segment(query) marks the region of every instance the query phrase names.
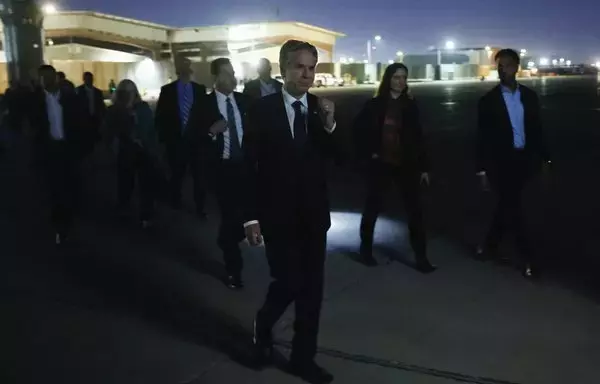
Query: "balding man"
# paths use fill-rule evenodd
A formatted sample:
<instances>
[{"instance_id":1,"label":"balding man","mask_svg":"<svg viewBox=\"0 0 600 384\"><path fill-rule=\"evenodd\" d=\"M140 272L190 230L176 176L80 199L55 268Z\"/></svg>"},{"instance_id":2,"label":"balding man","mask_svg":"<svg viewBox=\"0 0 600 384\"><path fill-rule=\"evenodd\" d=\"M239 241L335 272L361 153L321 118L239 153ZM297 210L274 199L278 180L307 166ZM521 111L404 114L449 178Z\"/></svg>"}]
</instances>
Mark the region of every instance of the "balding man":
<instances>
[{"instance_id":1,"label":"balding man","mask_svg":"<svg viewBox=\"0 0 600 384\"><path fill-rule=\"evenodd\" d=\"M206 87L192 81L191 78L193 73L190 59L180 57L175 60L177 80L162 87L156 108L155 121L161 143L164 145L171 173L170 186L170 197L173 208L180 209L182 204L182 195L181 191L183 182L187 169L191 168L192 177L194 182L194 196L197 214L201 219L205 219L204 204L206 192L205 179L205 160L200 148L198 133L198 127L190 126L192 110L197 110L199 106L206 98Z\"/></svg>"},{"instance_id":2,"label":"balding man","mask_svg":"<svg viewBox=\"0 0 600 384\"><path fill-rule=\"evenodd\" d=\"M246 83L243 93L255 99L259 99L270 94L281 92L282 84L271 77L272 68L269 59L263 58L259 61L257 70L259 77Z\"/></svg>"}]
</instances>

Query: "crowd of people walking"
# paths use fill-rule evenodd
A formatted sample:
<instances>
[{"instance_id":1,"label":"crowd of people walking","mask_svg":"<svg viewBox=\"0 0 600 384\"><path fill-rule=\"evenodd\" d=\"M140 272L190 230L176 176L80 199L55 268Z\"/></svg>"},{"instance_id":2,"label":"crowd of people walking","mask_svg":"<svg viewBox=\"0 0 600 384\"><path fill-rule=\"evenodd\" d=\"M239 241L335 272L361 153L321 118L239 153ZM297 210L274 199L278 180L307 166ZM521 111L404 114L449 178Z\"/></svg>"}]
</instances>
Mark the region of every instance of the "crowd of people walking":
<instances>
[{"instance_id":1,"label":"crowd of people walking","mask_svg":"<svg viewBox=\"0 0 600 384\"><path fill-rule=\"evenodd\" d=\"M145 229L153 224L156 200L163 200L176 209L182 208L182 183L189 170L193 179L195 210L198 220L206 220L205 202L208 185L213 185L220 214L220 225L216 241L221 250L227 274L226 285L232 289L243 289L243 259L239 244L245 239L253 246L264 245L273 281L254 322L254 349L257 365L269 364L274 354L271 330L290 304L295 303L296 315L290 372L311 383L330 383L334 377L314 362L322 301L327 232L331 224L326 169L328 160L336 154L335 103L307 92L313 85L318 58L317 48L306 42L290 40L281 47L279 63L283 84L271 78L271 63L266 59L260 60L257 79L247 83L243 93L237 93L235 71L228 57L211 61L212 92L208 94L205 86L193 82L191 62L182 56L174 60L178 79L162 87L155 111L142 99L135 83L127 79L114 86L110 105L107 109L102 91L95 87L93 73L83 73L83 85L76 87L49 64L39 67L39 82L27 90L11 90L5 97L10 125L25 127L33 139L37 167L44 176L52 202L51 217L57 246L63 246L72 232L80 199L81 166L99 145L117 150L117 210L129 211L136 182L139 190L139 223ZM436 270L427 257L427 241L420 196L421 186L429 184L429 164L417 104L408 87L408 68L399 62L386 67L376 97L368 101L355 119L353 131L357 160L364 165L366 193L360 231L360 256L367 266L377 265L373 252L375 223L383 208L384 193L390 186L397 186L407 211L410 239L419 272L430 273ZM528 242L521 213L520 194L526 182L542 168L549 168L550 158L544 145L537 94L515 81L520 58L513 50L502 50L496 56L501 84L483 97L479 105L478 164L477 174L486 190L490 186L498 193L499 202L488 237L475 254L481 258L493 256L503 235L510 229L516 232L524 277L536 277L540 270Z\"/></svg>"}]
</instances>

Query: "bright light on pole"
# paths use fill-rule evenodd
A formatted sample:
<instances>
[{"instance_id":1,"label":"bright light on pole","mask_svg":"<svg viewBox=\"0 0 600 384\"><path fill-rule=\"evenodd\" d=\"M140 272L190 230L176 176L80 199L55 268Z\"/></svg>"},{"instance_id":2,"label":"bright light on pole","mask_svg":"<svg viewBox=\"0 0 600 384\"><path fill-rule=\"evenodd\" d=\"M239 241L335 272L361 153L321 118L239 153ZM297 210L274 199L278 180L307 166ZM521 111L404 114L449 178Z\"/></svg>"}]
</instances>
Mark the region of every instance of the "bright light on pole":
<instances>
[{"instance_id":1,"label":"bright light on pole","mask_svg":"<svg viewBox=\"0 0 600 384\"><path fill-rule=\"evenodd\" d=\"M491 52L491 47L489 46L485 46L485 50L489 52L490 50Z\"/></svg>"},{"instance_id":2,"label":"bright light on pole","mask_svg":"<svg viewBox=\"0 0 600 384\"><path fill-rule=\"evenodd\" d=\"M391 59L389 61L388 59L388 64L393 64L395 61Z\"/></svg>"},{"instance_id":3,"label":"bright light on pole","mask_svg":"<svg viewBox=\"0 0 600 384\"><path fill-rule=\"evenodd\" d=\"M566 64L567 66L571 66L572 62L571 60L566 60Z\"/></svg>"},{"instance_id":4,"label":"bright light on pole","mask_svg":"<svg viewBox=\"0 0 600 384\"><path fill-rule=\"evenodd\" d=\"M539 63L541 66L545 66L549 64L549 59L545 58L541 58L539 61Z\"/></svg>"},{"instance_id":5,"label":"bright light on pole","mask_svg":"<svg viewBox=\"0 0 600 384\"><path fill-rule=\"evenodd\" d=\"M448 40L450 41L446 41L445 46L446 49L451 50L455 49L455 45L454 41Z\"/></svg>"},{"instance_id":6,"label":"bright light on pole","mask_svg":"<svg viewBox=\"0 0 600 384\"><path fill-rule=\"evenodd\" d=\"M382 40L382 38L380 35L376 35L373 39L369 39L367 42L367 62L370 63L372 62L372 51L376 49L372 40L378 42Z\"/></svg>"},{"instance_id":7,"label":"bright light on pole","mask_svg":"<svg viewBox=\"0 0 600 384\"><path fill-rule=\"evenodd\" d=\"M595 64L596 67L600 68L600 61L597 61Z\"/></svg>"},{"instance_id":8,"label":"bright light on pole","mask_svg":"<svg viewBox=\"0 0 600 384\"><path fill-rule=\"evenodd\" d=\"M520 53L526 54L527 52L527 50L526 49L522 49L521 48Z\"/></svg>"},{"instance_id":9,"label":"bright light on pole","mask_svg":"<svg viewBox=\"0 0 600 384\"><path fill-rule=\"evenodd\" d=\"M535 64L533 61L529 61L527 65L529 69L530 68L532 68L536 65Z\"/></svg>"},{"instance_id":10,"label":"bright light on pole","mask_svg":"<svg viewBox=\"0 0 600 384\"><path fill-rule=\"evenodd\" d=\"M354 63L354 58L351 57L348 59L349 63Z\"/></svg>"},{"instance_id":11,"label":"bright light on pole","mask_svg":"<svg viewBox=\"0 0 600 384\"><path fill-rule=\"evenodd\" d=\"M562 65L565 61L565 59L564 58L560 58L559 61Z\"/></svg>"},{"instance_id":12,"label":"bright light on pole","mask_svg":"<svg viewBox=\"0 0 600 384\"><path fill-rule=\"evenodd\" d=\"M558 64L558 60L554 59L552 61L552 65L556 66Z\"/></svg>"},{"instance_id":13,"label":"bright light on pole","mask_svg":"<svg viewBox=\"0 0 600 384\"><path fill-rule=\"evenodd\" d=\"M398 56L403 56L404 55L403 51L397 51L396 54Z\"/></svg>"},{"instance_id":14,"label":"bright light on pole","mask_svg":"<svg viewBox=\"0 0 600 384\"><path fill-rule=\"evenodd\" d=\"M48 14L53 14L57 12L58 11L56 5L52 3L47 3L43 5L42 8L43 13Z\"/></svg>"}]
</instances>

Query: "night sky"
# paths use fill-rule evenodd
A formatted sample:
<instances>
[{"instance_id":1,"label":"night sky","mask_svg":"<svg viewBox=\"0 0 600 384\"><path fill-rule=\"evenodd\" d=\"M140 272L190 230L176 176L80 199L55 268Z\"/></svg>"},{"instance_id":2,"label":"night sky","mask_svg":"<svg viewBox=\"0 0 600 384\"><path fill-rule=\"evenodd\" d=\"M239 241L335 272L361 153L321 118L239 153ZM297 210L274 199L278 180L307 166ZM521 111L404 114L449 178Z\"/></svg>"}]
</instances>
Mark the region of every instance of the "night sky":
<instances>
[{"instance_id":1,"label":"night sky","mask_svg":"<svg viewBox=\"0 0 600 384\"><path fill-rule=\"evenodd\" d=\"M545 0L410 0L312 0L292 1L260 0L170 0L166 1L132 0L69 0L68 3L56 3L62 8L74 10L91 10L176 26L196 26L277 20L284 21L300 21L345 33L347 37L337 40L336 57L353 57L357 61L366 58L366 41L377 34L383 37L374 56L379 62L392 59L398 49L407 53L421 53L434 45L443 45L444 41L452 39L458 47L508 46L517 49L526 48L534 57L562 57L578 62L590 62L600 60L600 0L559 1ZM278 15L276 4L281 4Z\"/></svg>"}]
</instances>

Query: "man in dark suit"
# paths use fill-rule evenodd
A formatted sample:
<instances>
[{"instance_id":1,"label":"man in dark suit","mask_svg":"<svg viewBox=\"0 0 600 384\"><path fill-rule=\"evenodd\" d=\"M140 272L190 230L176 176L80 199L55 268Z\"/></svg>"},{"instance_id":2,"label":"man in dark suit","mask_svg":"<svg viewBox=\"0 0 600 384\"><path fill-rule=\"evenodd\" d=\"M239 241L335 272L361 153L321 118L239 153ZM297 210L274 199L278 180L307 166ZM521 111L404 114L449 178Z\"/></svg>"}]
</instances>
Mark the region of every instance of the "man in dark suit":
<instances>
[{"instance_id":1,"label":"man in dark suit","mask_svg":"<svg viewBox=\"0 0 600 384\"><path fill-rule=\"evenodd\" d=\"M30 118L30 123L34 136L34 144L36 161L46 179L51 198L52 221L56 233L55 240L57 245L62 245L68 235L73 223L73 216L75 205L78 199L79 181L79 173L78 169L83 154L81 128L82 122L79 103L74 92L63 93L59 87L56 71L52 66L42 65L39 70L39 75L41 86L33 92Z\"/></svg>"},{"instance_id":2,"label":"man in dark suit","mask_svg":"<svg viewBox=\"0 0 600 384\"><path fill-rule=\"evenodd\" d=\"M477 249L478 258L485 258L487 254L495 252L504 234L509 230L515 232L519 252L523 262L523 275L527 278L533 278L540 272L527 238L522 216L521 195L525 186L542 168L549 169L550 158L545 146L542 128L539 99L534 91L517 82L516 77L520 63L519 53L507 48L498 52L495 57L500 79L500 84L481 98L479 105L478 139L477 143L479 175L485 190L489 190L489 184L498 194L498 203L491 228L483 245Z\"/></svg>"},{"instance_id":3,"label":"man in dark suit","mask_svg":"<svg viewBox=\"0 0 600 384\"><path fill-rule=\"evenodd\" d=\"M264 241L272 278L265 303L256 316L254 340L256 353L259 363L267 363L272 355L272 328L290 304L295 303L295 333L289 371L311 383L330 383L334 377L314 362L316 351L323 287L327 232L330 226L330 213L326 177L326 159L332 155L332 133L335 129L334 103L307 93L313 83L318 57L317 48L306 42L291 40L282 45L279 62L285 82L282 92L267 96L257 101L249 116L251 124L244 137L245 153L247 157L246 210L245 234L251 245L260 245Z\"/></svg>"},{"instance_id":4,"label":"man in dark suit","mask_svg":"<svg viewBox=\"0 0 600 384\"><path fill-rule=\"evenodd\" d=\"M102 91L94 86L94 75L90 72L84 72L83 77L83 84L76 88L76 92L81 104L83 112L82 113L86 126L81 128L86 131L87 150L89 152L93 151L95 143L99 140L99 130L105 116L106 108Z\"/></svg>"},{"instance_id":5,"label":"man in dark suit","mask_svg":"<svg viewBox=\"0 0 600 384\"><path fill-rule=\"evenodd\" d=\"M281 92L282 84L271 77L272 68L269 60L265 58L260 58L257 69L259 77L246 83L244 89L243 93L255 99L259 99L262 97Z\"/></svg>"},{"instance_id":6,"label":"man in dark suit","mask_svg":"<svg viewBox=\"0 0 600 384\"><path fill-rule=\"evenodd\" d=\"M243 226L244 220L243 200L244 180L244 156L242 150L242 145L246 123L246 112L251 100L247 96L234 91L237 83L233 67L229 59L225 58L219 58L211 62L211 73L214 78L214 90L207 98L206 102L194 114L192 118L201 122L203 142L208 144L203 151L211 153L212 159L208 162L214 166L214 172L216 183L216 193L221 216L221 222L217 241L222 251L228 276L227 281L228 288L240 290L243 286L241 275L243 264L239 243L245 238Z\"/></svg>"},{"instance_id":7,"label":"man in dark suit","mask_svg":"<svg viewBox=\"0 0 600 384\"><path fill-rule=\"evenodd\" d=\"M171 173L170 186L170 197L173 208L177 209L181 208L181 191L184 178L189 166L194 183L194 196L197 215L202 219L206 218L204 207L206 192L206 167L204 154L200 153L200 147L198 139L198 127L190 124L192 111L199 108L206 98L206 87L191 80L192 72L190 59L179 57L175 62L178 79L162 87L155 111L155 119L160 141L164 146Z\"/></svg>"},{"instance_id":8,"label":"man in dark suit","mask_svg":"<svg viewBox=\"0 0 600 384\"><path fill-rule=\"evenodd\" d=\"M75 88L74 83L67 79L67 78L65 73L61 71L57 72L58 84L59 88L63 93L68 92L75 92Z\"/></svg>"}]
</instances>

